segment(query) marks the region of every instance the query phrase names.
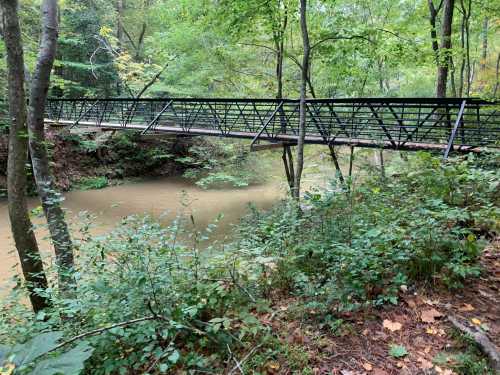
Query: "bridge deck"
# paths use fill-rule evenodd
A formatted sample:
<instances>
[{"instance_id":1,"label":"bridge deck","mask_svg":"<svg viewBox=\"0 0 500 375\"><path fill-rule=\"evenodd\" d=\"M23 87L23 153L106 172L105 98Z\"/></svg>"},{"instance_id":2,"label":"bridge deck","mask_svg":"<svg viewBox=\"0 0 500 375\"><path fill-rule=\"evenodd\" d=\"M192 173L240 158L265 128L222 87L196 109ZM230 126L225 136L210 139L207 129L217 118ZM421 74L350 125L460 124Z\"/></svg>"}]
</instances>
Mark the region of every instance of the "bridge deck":
<instances>
[{"instance_id":1,"label":"bridge deck","mask_svg":"<svg viewBox=\"0 0 500 375\"><path fill-rule=\"evenodd\" d=\"M478 151L483 147L498 147L500 139L500 118L499 103L492 103L475 99L433 99L429 98L409 99L364 99L332 99L308 100L306 104L306 143L319 144L348 144L363 147L375 147L412 150L424 149L435 150L446 150L451 144L456 151ZM218 99L164 98L155 99L50 99L47 104L46 122L70 126L89 126L107 129L125 129L156 133L168 133L245 138L260 141L295 143L298 137L299 111L299 100L249 99Z\"/></svg>"}]
</instances>

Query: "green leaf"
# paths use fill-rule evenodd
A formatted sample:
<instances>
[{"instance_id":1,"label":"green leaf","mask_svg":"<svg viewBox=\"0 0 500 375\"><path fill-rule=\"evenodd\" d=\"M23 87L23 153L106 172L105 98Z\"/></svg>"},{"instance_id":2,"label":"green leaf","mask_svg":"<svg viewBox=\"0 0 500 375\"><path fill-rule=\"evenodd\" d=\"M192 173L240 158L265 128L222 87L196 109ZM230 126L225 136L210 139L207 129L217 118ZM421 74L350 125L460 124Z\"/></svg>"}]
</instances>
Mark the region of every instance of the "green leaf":
<instances>
[{"instance_id":1,"label":"green leaf","mask_svg":"<svg viewBox=\"0 0 500 375\"><path fill-rule=\"evenodd\" d=\"M0 345L0 365L4 362L5 362L8 356L9 350L8 346Z\"/></svg>"},{"instance_id":2,"label":"green leaf","mask_svg":"<svg viewBox=\"0 0 500 375\"><path fill-rule=\"evenodd\" d=\"M31 340L23 344L19 344L14 347L11 354L15 355L14 359L14 363L18 366L28 364L32 362L37 358L47 353L57 346L57 342L62 336L62 332L56 331L51 332L42 333Z\"/></svg>"},{"instance_id":3,"label":"green leaf","mask_svg":"<svg viewBox=\"0 0 500 375\"><path fill-rule=\"evenodd\" d=\"M159 369L160 373L164 373L168 370L169 366L167 364L163 363L159 365Z\"/></svg>"},{"instance_id":4,"label":"green leaf","mask_svg":"<svg viewBox=\"0 0 500 375\"><path fill-rule=\"evenodd\" d=\"M174 364L177 363L180 357L180 355L178 351L176 349L168 358L169 361Z\"/></svg>"},{"instance_id":5,"label":"green leaf","mask_svg":"<svg viewBox=\"0 0 500 375\"><path fill-rule=\"evenodd\" d=\"M54 358L48 358L39 362L31 374L32 375L56 375L60 374L69 375L78 375L84 369L84 363L91 355L94 349L86 342L82 342L72 349Z\"/></svg>"},{"instance_id":6,"label":"green leaf","mask_svg":"<svg viewBox=\"0 0 500 375\"><path fill-rule=\"evenodd\" d=\"M409 354L405 347L401 345L396 345L392 344L390 348L389 353L392 357L396 358L400 358L404 357Z\"/></svg>"}]
</instances>

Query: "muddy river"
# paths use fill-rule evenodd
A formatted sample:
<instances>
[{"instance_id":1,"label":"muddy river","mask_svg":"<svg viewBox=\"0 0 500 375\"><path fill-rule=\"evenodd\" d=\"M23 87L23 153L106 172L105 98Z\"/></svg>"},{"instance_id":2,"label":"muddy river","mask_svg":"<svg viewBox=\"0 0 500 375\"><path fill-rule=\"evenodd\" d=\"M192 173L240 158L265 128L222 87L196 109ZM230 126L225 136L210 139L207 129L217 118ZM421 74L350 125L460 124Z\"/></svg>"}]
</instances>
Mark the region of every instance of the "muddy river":
<instances>
[{"instance_id":1,"label":"muddy river","mask_svg":"<svg viewBox=\"0 0 500 375\"><path fill-rule=\"evenodd\" d=\"M231 228L247 211L249 202L260 208L268 208L285 196L286 192L284 172L278 154L267 182L242 189L222 189L204 190L195 185L192 181L179 177L170 177L146 180L139 182L131 182L98 190L65 192L64 206L71 225L78 227L79 214L84 211L96 217L91 230L94 234L104 233L112 229L126 216L147 214L160 218L166 226L181 212L193 213L197 228L202 229L215 220L219 214L224 214L213 236L220 241L231 233ZM20 271L19 260L14 248L8 215L7 200L0 197L0 298L12 285L9 281L11 277ZM326 184L335 174L331 161L319 160L315 155L312 160L306 160L303 181L304 190L312 187ZM46 254L52 251L50 243L47 239L47 231L43 228L44 218L35 218L34 223L39 226L35 231L42 251ZM30 208L37 208L40 204L36 197L29 199ZM183 202L189 202L188 208L184 207Z\"/></svg>"}]
</instances>

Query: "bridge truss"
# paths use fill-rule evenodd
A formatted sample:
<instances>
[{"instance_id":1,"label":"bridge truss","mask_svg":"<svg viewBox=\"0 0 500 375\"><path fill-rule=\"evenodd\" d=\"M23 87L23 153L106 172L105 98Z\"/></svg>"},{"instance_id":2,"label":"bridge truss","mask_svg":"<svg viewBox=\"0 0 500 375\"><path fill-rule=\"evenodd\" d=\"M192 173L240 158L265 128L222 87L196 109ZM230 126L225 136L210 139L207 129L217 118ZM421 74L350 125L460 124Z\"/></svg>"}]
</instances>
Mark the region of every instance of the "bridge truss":
<instances>
[{"instance_id":1,"label":"bridge truss","mask_svg":"<svg viewBox=\"0 0 500 375\"><path fill-rule=\"evenodd\" d=\"M353 99L308 99L306 103L306 131L305 142L310 144L343 145L401 150L441 150L447 158L449 151L477 152L486 147L500 147L500 104L474 99L398 98L357 98ZM89 126L115 130L124 129L140 131L144 133L171 133L183 135L198 135L243 138L252 139L252 147L262 141L292 145L297 142L299 122L299 100L255 99L209 99L187 98L135 99L49 99L46 108L46 123L73 126Z\"/></svg>"}]
</instances>

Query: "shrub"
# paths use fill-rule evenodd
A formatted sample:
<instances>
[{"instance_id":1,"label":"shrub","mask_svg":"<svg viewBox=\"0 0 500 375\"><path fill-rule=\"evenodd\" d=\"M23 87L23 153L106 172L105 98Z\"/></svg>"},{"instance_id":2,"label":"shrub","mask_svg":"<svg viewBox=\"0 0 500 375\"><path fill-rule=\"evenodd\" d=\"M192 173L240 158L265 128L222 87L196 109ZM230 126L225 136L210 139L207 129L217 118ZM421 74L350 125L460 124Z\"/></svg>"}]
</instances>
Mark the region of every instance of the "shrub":
<instances>
[{"instance_id":1,"label":"shrub","mask_svg":"<svg viewBox=\"0 0 500 375\"><path fill-rule=\"evenodd\" d=\"M388 169L388 177L383 179L373 175L356 184L352 183L348 189L335 185L328 191L309 193L306 198L309 209L299 216L293 204L284 204L267 213L254 212L244 220L240 232L240 248L249 249L248 259L263 259L276 270L269 273L269 267L262 268L260 277L266 279L267 284L280 287L284 291L304 295L316 306L320 301L325 308L351 309L366 304L396 303L399 290L418 283L436 283L458 288L467 277L480 275L477 259L484 245L483 237L492 236L499 229L498 189L499 172L476 168L473 156L444 163L424 152L411 156L408 165L396 160Z\"/></svg>"},{"instance_id":2,"label":"shrub","mask_svg":"<svg viewBox=\"0 0 500 375\"><path fill-rule=\"evenodd\" d=\"M101 189L106 187L110 184L109 183L108 179L104 176L100 176L96 177L83 177L81 178L76 186L76 188L82 190L86 190Z\"/></svg>"},{"instance_id":3,"label":"shrub","mask_svg":"<svg viewBox=\"0 0 500 375\"><path fill-rule=\"evenodd\" d=\"M213 254L201 250L200 245L206 235L201 232L188 233L183 228L184 220L179 219L166 229L150 217L130 217L122 222L117 229L102 237L89 236L84 231L78 254L78 265L75 275L78 287L74 295L65 295L51 289L46 291L53 303L52 309L35 318L18 304L7 304L0 312L5 323L0 325L0 341L22 340L34 337L47 330L64 332L66 338L97 329L110 328L84 338L94 350L92 356L86 363L87 372L94 374L163 372L179 368L212 371L222 368L229 349L238 352L246 348L246 342L265 332L251 310L257 305L248 303L251 292L240 284L235 269L227 266L235 263L234 254L224 253Z\"/></svg>"},{"instance_id":4,"label":"shrub","mask_svg":"<svg viewBox=\"0 0 500 375\"><path fill-rule=\"evenodd\" d=\"M262 165L262 160L257 161L255 155L249 151L249 144L232 142L230 143L219 141L207 141L190 147L188 156L178 158L175 160L189 167L184 174L185 177L195 180L197 185L205 189L229 186L238 188L245 187L263 180L261 169Z\"/></svg>"}]
</instances>

